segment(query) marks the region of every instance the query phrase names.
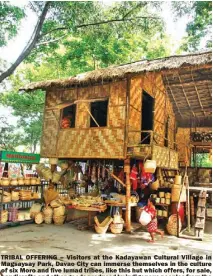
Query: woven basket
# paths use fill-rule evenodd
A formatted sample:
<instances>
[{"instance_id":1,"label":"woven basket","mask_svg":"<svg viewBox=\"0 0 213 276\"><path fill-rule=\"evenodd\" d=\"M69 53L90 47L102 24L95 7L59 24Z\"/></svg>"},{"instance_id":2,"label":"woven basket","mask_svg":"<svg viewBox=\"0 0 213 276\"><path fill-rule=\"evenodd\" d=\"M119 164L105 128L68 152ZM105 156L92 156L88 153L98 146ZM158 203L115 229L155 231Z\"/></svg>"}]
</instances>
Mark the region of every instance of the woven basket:
<instances>
[{"instance_id":1,"label":"woven basket","mask_svg":"<svg viewBox=\"0 0 213 276\"><path fill-rule=\"evenodd\" d=\"M59 200L53 200L50 202L50 206L53 208L56 208L62 206L63 205L61 201Z\"/></svg>"},{"instance_id":2,"label":"woven basket","mask_svg":"<svg viewBox=\"0 0 213 276\"><path fill-rule=\"evenodd\" d=\"M113 219L113 223L118 224L123 223L123 220L120 214L118 213L120 212L116 212L116 214L115 214Z\"/></svg>"},{"instance_id":3,"label":"woven basket","mask_svg":"<svg viewBox=\"0 0 213 276\"><path fill-rule=\"evenodd\" d=\"M150 185L149 185L151 190L158 190L159 186L160 186L158 178L155 182L150 183Z\"/></svg>"},{"instance_id":4,"label":"woven basket","mask_svg":"<svg viewBox=\"0 0 213 276\"><path fill-rule=\"evenodd\" d=\"M53 220L52 216L50 217L51 216L47 216L43 218L45 219L44 220L45 224L51 224L52 222L52 218Z\"/></svg>"},{"instance_id":5,"label":"woven basket","mask_svg":"<svg viewBox=\"0 0 213 276\"><path fill-rule=\"evenodd\" d=\"M55 225L63 225L63 224L65 220L65 216L53 216L53 220Z\"/></svg>"},{"instance_id":6,"label":"woven basket","mask_svg":"<svg viewBox=\"0 0 213 276\"><path fill-rule=\"evenodd\" d=\"M111 232L114 234L120 234L122 232L123 228L123 223L111 223L110 228Z\"/></svg>"},{"instance_id":7,"label":"woven basket","mask_svg":"<svg viewBox=\"0 0 213 276\"><path fill-rule=\"evenodd\" d=\"M19 191L12 191L11 196L11 200L14 201L18 201L19 199Z\"/></svg>"},{"instance_id":8,"label":"woven basket","mask_svg":"<svg viewBox=\"0 0 213 276\"><path fill-rule=\"evenodd\" d=\"M2 178L1 181L1 186L9 186L10 182L11 181L7 178Z\"/></svg>"},{"instance_id":9,"label":"woven basket","mask_svg":"<svg viewBox=\"0 0 213 276\"><path fill-rule=\"evenodd\" d=\"M40 224L43 223L44 219L44 216L42 212L40 212L36 214L35 217L35 222L36 224Z\"/></svg>"},{"instance_id":10,"label":"woven basket","mask_svg":"<svg viewBox=\"0 0 213 276\"><path fill-rule=\"evenodd\" d=\"M6 210L4 210L0 212L0 223L6 223L8 220L8 211Z\"/></svg>"},{"instance_id":11,"label":"woven basket","mask_svg":"<svg viewBox=\"0 0 213 276\"><path fill-rule=\"evenodd\" d=\"M171 235L177 236L177 214L174 214L170 216L168 220L168 224L166 226L168 233ZM179 232L181 231L182 225L180 216L178 216L179 218Z\"/></svg>"},{"instance_id":12,"label":"woven basket","mask_svg":"<svg viewBox=\"0 0 213 276\"><path fill-rule=\"evenodd\" d=\"M59 206L61 207L54 208L53 213L54 211L54 216L57 216L55 217L60 216L64 216L65 212L65 206Z\"/></svg>"},{"instance_id":13,"label":"woven basket","mask_svg":"<svg viewBox=\"0 0 213 276\"><path fill-rule=\"evenodd\" d=\"M43 210L44 216L47 217L52 217L53 215L53 210L49 205L47 208L46 206Z\"/></svg>"},{"instance_id":14,"label":"woven basket","mask_svg":"<svg viewBox=\"0 0 213 276\"><path fill-rule=\"evenodd\" d=\"M42 207L41 204L37 203L34 203L31 208L30 210L30 214L31 218L33 218L34 219L36 215L36 214L40 212Z\"/></svg>"}]
</instances>

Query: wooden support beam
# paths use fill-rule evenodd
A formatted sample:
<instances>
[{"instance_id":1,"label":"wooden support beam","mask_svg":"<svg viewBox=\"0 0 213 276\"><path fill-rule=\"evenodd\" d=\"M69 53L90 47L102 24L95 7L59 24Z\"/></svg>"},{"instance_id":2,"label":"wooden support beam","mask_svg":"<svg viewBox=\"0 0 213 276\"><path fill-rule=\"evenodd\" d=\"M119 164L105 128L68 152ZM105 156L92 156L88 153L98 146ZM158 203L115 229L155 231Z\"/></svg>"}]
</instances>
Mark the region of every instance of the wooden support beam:
<instances>
[{"instance_id":1,"label":"wooden support beam","mask_svg":"<svg viewBox=\"0 0 213 276\"><path fill-rule=\"evenodd\" d=\"M117 181L124 187L126 187L126 186L123 182L122 180L121 180L111 172L110 171L109 169L105 168L106 171Z\"/></svg>"},{"instance_id":2,"label":"wooden support beam","mask_svg":"<svg viewBox=\"0 0 213 276\"><path fill-rule=\"evenodd\" d=\"M130 158L128 158L124 160L124 171L126 174L126 230L127 232L131 232L131 208L130 203L131 205L131 191L130 174Z\"/></svg>"}]
</instances>

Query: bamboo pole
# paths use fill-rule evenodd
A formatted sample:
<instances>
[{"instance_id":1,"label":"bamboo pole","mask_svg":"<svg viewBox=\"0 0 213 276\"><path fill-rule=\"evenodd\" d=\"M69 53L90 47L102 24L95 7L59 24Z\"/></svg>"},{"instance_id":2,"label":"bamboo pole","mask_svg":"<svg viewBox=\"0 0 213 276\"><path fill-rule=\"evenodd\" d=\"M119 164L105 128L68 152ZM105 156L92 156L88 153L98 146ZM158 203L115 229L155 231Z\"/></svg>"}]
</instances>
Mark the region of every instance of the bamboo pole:
<instances>
[{"instance_id":1,"label":"bamboo pole","mask_svg":"<svg viewBox=\"0 0 213 276\"><path fill-rule=\"evenodd\" d=\"M126 174L126 230L127 232L131 232L131 209L130 205L131 191L130 174L130 158L128 158L124 160L124 171Z\"/></svg>"},{"instance_id":2,"label":"bamboo pole","mask_svg":"<svg viewBox=\"0 0 213 276\"><path fill-rule=\"evenodd\" d=\"M115 175L111 172L110 171L109 169L105 168L106 171L117 181L124 187L126 187L126 185Z\"/></svg>"},{"instance_id":3,"label":"bamboo pole","mask_svg":"<svg viewBox=\"0 0 213 276\"><path fill-rule=\"evenodd\" d=\"M99 128L100 126L99 125L91 113L87 107L85 107L87 111L96 124Z\"/></svg>"},{"instance_id":4,"label":"bamboo pole","mask_svg":"<svg viewBox=\"0 0 213 276\"><path fill-rule=\"evenodd\" d=\"M190 223L190 201L189 188L189 184L188 177L187 174L185 178L185 182L187 193L187 218L188 216L187 221L188 227L187 225L188 229L189 232L191 228Z\"/></svg>"}]
</instances>

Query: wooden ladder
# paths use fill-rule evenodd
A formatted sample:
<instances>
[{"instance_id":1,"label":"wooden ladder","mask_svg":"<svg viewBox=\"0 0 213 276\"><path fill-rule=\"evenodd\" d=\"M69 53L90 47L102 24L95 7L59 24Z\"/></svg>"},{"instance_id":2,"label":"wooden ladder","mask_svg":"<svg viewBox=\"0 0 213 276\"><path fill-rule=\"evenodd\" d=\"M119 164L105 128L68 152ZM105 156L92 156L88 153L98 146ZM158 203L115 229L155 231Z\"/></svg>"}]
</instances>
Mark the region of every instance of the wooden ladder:
<instances>
[{"instance_id":1,"label":"wooden ladder","mask_svg":"<svg viewBox=\"0 0 213 276\"><path fill-rule=\"evenodd\" d=\"M207 192L205 191L201 191L199 195L197 209L196 217L195 228L195 234L196 238L197 238L201 240L203 239L205 225L206 207L206 202Z\"/></svg>"}]
</instances>

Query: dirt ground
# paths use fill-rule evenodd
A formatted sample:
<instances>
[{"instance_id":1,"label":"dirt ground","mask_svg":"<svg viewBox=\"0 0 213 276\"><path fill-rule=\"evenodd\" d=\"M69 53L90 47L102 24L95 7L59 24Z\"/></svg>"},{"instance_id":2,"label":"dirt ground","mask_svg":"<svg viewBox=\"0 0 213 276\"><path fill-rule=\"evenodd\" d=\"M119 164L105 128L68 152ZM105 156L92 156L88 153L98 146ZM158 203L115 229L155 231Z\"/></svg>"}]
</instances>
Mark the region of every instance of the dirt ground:
<instances>
[{"instance_id":1,"label":"dirt ground","mask_svg":"<svg viewBox=\"0 0 213 276\"><path fill-rule=\"evenodd\" d=\"M180 254L191 254L192 252L197 255L202 254L211 254L212 250L212 222L207 222L203 241L198 241L174 237L166 234L163 240L159 235L154 244L147 243L147 239L149 238L149 234L143 230L137 230L130 234L123 233L115 235L109 232L104 235L96 234L93 229L81 230L77 230L77 223L67 223L61 226L41 224L42 225L31 224L15 227L8 228L0 230L0 250L1 254L19 254L23 255L34 254L55 254L60 257L62 257L68 254L97 255L97 254L101 255L106 254L110 255L119 254L137 255L143 254L152 255L157 253L171 255ZM135 224L134 229L138 228L139 224Z\"/></svg>"}]
</instances>

